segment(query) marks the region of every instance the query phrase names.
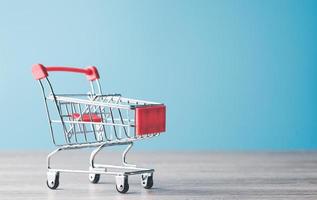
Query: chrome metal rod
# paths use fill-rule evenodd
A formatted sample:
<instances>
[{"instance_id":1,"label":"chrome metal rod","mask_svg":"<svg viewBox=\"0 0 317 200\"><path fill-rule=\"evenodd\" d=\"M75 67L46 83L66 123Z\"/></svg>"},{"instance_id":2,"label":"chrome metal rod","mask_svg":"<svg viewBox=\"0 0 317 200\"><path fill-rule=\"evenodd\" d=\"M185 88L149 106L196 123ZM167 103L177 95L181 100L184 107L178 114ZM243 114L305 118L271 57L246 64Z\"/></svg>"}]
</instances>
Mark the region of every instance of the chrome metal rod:
<instances>
[{"instance_id":1,"label":"chrome metal rod","mask_svg":"<svg viewBox=\"0 0 317 200\"><path fill-rule=\"evenodd\" d=\"M51 159L51 157L58 152L62 150L62 148L58 148L56 149L50 153L48 154L47 159L47 168L50 169L51 168L50 165L51 161L50 163Z\"/></svg>"},{"instance_id":2,"label":"chrome metal rod","mask_svg":"<svg viewBox=\"0 0 317 200\"><path fill-rule=\"evenodd\" d=\"M135 167L136 167L136 165L130 164L129 165L126 161L126 156L129 151L133 146L133 142L131 142L124 151L122 155L122 163L124 166Z\"/></svg>"}]
</instances>

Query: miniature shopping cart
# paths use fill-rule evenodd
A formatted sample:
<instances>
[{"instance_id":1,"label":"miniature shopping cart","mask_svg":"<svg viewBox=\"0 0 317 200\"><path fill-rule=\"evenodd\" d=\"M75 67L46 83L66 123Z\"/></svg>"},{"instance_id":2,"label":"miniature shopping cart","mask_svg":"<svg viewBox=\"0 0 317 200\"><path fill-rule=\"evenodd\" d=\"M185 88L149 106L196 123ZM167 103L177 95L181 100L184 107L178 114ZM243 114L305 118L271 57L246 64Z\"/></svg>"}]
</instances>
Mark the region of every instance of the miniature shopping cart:
<instances>
[{"instance_id":1,"label":"miniature shopping cart","mask_svg":"<svg viewBox=\"0 0 317 200\"><path fill-rule=\"evenodd\" d=\"M101 174L115 175L117 192L125 193L129 190L128 175L141 174L141 183L144 188L148 189L153 186L153 175L154 169L140 168L126 162L126 155L133 145L134 141L146 139L156 136L165 131L166 122L165 118L166 108L164 104L127 98L122 97L120 94L102 94L97 68L92 66L85 68L59 67L56 66L46 67L40 64L35 64L32 68L33 77L39 82L43 94L52 141L57 148L47 156L47 186L51 189L56 189L59 185L59 176L61 172L87 173L91 183L98 183ZM90 85L90 91L85 94L56 94L48 77L48 72L55 72L53 71L83 73L89 81ZM51 168L51 157L59 151L85 148L94 147L89 160L89 170L61 169ZM95 163L95 158L98 152L106 147L116 145L128 145L122 154L122 164L118 166L114 165L99 164Z\"/></svg>"}]
</instances>

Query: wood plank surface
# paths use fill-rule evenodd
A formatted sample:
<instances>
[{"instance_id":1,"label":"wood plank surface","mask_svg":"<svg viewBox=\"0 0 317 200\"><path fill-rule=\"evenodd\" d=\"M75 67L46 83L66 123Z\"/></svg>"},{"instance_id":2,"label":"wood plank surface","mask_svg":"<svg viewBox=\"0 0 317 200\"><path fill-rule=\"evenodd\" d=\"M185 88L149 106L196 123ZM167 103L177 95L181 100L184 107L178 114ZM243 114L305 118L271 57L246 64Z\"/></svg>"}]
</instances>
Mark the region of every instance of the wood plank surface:
<instances>
[{"instance_id":1,"label":"wood plank surface","mask_svg":"<svg viewBox=\"0 0 317 200\"><path fill-rule=\"evenodd\" d=\"M55 190L48 189L46 185L46 156L48 152L33 151L19 152L1 151L0 156L0 199L28 199L39 200L48 199L52 200L59 199L93 200L106 199L157 199L161 200L184 199L290 199L317 199L317 152L286 152L282 153L274 152L247 152L232 153L226 152L132 152L128 157L128 161L146 167L151 167L155 169L154 180L154 187L148 191L140 185L140 176L133 176L129 177L130 188L127 194L119 194L115 188L115 179L112 175L102 176L99 184L93 184L89 183L87 174L81 174L61 173L59 189ZM60 152L52 161L54 167L77 169L88 169L89 151L80 150L69 152ZM115 164L120 163L120 153L111 151L106 151L101 153L97 159L98 162Z\"/></svg>"}]
</instances>

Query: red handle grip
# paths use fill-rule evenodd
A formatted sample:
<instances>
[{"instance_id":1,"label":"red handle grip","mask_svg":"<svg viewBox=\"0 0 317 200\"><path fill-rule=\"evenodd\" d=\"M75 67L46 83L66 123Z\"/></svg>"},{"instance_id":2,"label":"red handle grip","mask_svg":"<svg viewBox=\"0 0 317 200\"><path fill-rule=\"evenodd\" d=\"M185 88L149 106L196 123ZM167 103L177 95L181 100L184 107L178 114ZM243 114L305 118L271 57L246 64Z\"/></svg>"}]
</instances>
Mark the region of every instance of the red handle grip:
<instances>
[{"instance_id":1,"label":"red handle grip","mask_svg":"<svg viewBox=\"0 0 317 200\"><path fill-rule=\"evenodd\" d=\"M32 73L35 79L38 80L45 78L48 76L48 72L58 71L61 72L69 72L80 73L85 74L88 80L92 81L96 80L100 78L99 75L98 71L96 67L92 66L85 68L64 67L58 66L51 66L45 67L44 65L40 64L34 64L32 67Z\"/></svg>"}]
</instances>

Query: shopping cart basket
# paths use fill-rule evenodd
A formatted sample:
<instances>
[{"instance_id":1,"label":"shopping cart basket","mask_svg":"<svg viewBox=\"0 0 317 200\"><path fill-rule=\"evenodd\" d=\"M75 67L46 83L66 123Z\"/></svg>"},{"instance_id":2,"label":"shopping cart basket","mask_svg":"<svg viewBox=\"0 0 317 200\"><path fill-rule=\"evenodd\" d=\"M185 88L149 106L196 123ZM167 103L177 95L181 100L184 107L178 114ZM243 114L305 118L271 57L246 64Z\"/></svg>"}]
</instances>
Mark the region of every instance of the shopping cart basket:
<instances>
[{"instance_id":1,"label":"shopping cart basket","mask_svg":"<svg viewBox=\"0 0 317 200\"><path fill-rule=\"evenodd\" d=\"M92 66L85 68L62 67L54 66L46 67L41 64L35 64L32 68L32 73L34 77L39 83L43 93L52 142L58 148L47 155L47 186L51 189L56 189L59 185L59 177L61 172L68 172L85 173L89 174L89 179L91 183L98 183L101 174L115 175L117 192L125 193L129 190L128 177L130 175L141 174L141 183L144 188L148 189L153 186L153 175L154 169L140 168L126 162L126 155L131 148L134 141L150 138L156 136L165 131L165 126L166 122L165 118L166 108L164 104L127 98L122 97L120 94L113 94L103 95L99 81L99 75L96 67ZM90 91L85 94L56 94L48 77L48 72L55 72L53 71L81 73L86 76L90 84ZM90 156L88 170L60 169L51 167L51 157L59 151L86 148L89 147L95 147ZM98 152L105 147L116 145L128 145L122 154L122 165L99 164L95 163L95 158Z\"/></svg>"}]
</instances>

